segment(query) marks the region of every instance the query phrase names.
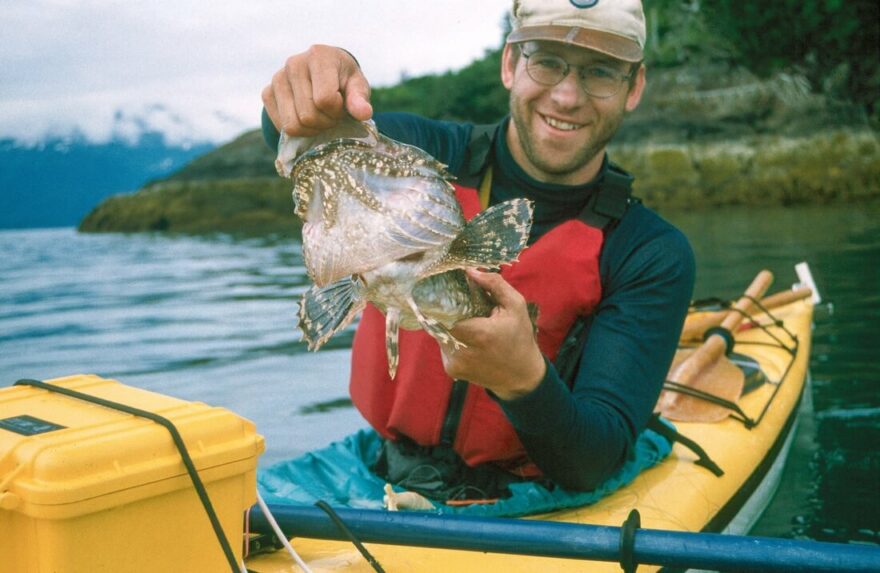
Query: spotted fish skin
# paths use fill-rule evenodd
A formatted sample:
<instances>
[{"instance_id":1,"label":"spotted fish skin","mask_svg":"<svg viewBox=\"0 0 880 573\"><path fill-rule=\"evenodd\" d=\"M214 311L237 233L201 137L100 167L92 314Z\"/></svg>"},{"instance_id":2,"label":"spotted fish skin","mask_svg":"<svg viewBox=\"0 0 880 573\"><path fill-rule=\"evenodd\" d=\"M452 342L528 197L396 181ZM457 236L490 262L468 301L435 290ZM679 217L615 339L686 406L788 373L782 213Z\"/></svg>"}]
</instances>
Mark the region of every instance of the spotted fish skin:
<instances>
[{"instance_id":1,"label":"spotted fish skin","mask_svg":"<svg viewBox=\"0 0 880 573\"><path fill-rule=\"evenodd\" d=\"M280 174L293 178L295 213L303 219L303 252L307 271L314 284L300 303L299 325L310 349L315 350L351 322L369 301L386 315L386 345L390 376L394 377L398 362L398 329L423 329L444 345L462 346L448 331L459 320L474 316L487 316L493 307L482 290L469 284L463 269L469 267L495 269L515 261L526 244L532 221L532 202L518 198L493 206L466 223L444 166L420 149L391 140L377 132L373 123L350 120L312 140L282 138L276 163Z\"/></svg>"},{"instance_id":2,"label":"spotted fish skin","mask_svg":"<svg viewBox=\"0 0 880 573\"><path fill-rule=\"evenodd\" d=\"M276 168L293 179L295 212L303 221L303 253L307 270L316 285L325 286L349 275L358 274L411 255L447 245L460 233L465 223L444 166L417 148L396 142L379 134L372 123L350 120L331 132L345 134L336 138L326 134L315 141L282 137Z\"/></svg>"}]
</instances>

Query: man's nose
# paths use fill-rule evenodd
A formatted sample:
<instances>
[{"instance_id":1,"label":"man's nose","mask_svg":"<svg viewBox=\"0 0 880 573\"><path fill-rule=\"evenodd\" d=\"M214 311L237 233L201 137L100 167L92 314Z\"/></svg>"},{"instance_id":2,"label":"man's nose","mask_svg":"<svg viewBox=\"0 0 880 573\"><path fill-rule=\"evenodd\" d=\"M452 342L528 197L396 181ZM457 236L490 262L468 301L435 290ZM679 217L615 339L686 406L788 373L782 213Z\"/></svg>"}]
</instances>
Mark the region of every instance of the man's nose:
<instances>
[{"instance_id":1,"label":"man's nose","mask_svg":"<svg viewBox=\"0 0 880 573\"><path fill-rule=\"evenodd\" d=\"M578 69L572 68L560 82L552 87L551 94L554 103L563 107L574 107L580 104L587 96L580 84L578 80Z\"/></svg>"}]
</instances>

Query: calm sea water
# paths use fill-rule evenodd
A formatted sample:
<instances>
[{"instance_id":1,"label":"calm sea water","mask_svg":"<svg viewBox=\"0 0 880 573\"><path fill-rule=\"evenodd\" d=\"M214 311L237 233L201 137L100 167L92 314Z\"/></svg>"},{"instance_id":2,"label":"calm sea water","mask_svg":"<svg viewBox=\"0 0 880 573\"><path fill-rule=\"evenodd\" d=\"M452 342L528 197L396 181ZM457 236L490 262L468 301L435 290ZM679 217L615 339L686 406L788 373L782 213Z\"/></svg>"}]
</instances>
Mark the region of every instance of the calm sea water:
<instances>
[{"instance_id":1,"label":"calm sea water","mask_svg":"<svg viewBox=\"0 0 880 573\"><path fill-rule=\"evenodd\" d=\"M297 245L282 239L236 239L225 236L195 238L154 235L81 235L70 229L0 231L0 386L24 377L44 379L76 373L95 373L139 387L229 408L254 421L268 443L263 465L319 447L365 425L347 399L351 329L317 353L307 352L295 328L296 298L308 285ZM880 204L866 207L809 208L664 214L689 234L698 258L697 296L736 297L762 267L775 272L779 290L795 281L793 264L809 260L824 295L834 306L817 311L812 360L814 413L804 419L780 491L755 531L762 535L880 543L880 365L877 360L880 314Z\"/></svg>"}]
</instances>

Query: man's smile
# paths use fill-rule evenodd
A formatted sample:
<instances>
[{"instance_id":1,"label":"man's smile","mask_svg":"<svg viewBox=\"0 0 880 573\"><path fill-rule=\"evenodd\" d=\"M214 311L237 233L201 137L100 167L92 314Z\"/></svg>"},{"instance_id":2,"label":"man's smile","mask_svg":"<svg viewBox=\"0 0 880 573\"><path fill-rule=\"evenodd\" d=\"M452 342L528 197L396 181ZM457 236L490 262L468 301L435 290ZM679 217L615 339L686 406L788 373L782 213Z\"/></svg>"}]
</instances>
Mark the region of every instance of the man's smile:
<instances>
[{"instance_id":1,"label":"man's smile","mask_svg":"<svg viewBox=\"0 0 880 573\"><path fill-rule=\"evenodd\" d=\"M551 127L558 130L565 131L573 131L582 128L584 124L577 124L565 121L541 114L539 114L542 119Z\"/></svg>"}]
</instances>

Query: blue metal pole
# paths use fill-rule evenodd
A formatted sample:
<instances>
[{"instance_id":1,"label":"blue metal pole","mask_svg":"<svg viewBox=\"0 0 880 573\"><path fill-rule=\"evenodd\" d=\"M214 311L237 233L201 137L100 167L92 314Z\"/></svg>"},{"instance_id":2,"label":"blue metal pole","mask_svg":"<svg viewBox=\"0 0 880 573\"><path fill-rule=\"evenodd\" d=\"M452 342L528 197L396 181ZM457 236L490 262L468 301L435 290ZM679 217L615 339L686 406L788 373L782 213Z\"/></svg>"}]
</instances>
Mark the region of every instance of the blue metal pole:
<instances>
[{"instance_id":1,"label":"blue metal pole","mask_svg":"<svg viewBox=\"0 0 880 573\"><path fill-rule=\"evenodd\" d=\"M620 561L620 527L614 527L503 518L484 518L368 510L336 509L337 515L362 542L603 561ZM633 543L636 563L676 567L709 569L723 571L751 571L769 570L794 573L813 572L856 573L880 572L880 548L872 546L839 544L809 541L644 529L638 529ZM270 505L271 512L287 535L324 539L347 540L323 510L313 507ZM251 511L251 531L269 532L270 528L257 507Z\"/></svg>"}]
</instances>

